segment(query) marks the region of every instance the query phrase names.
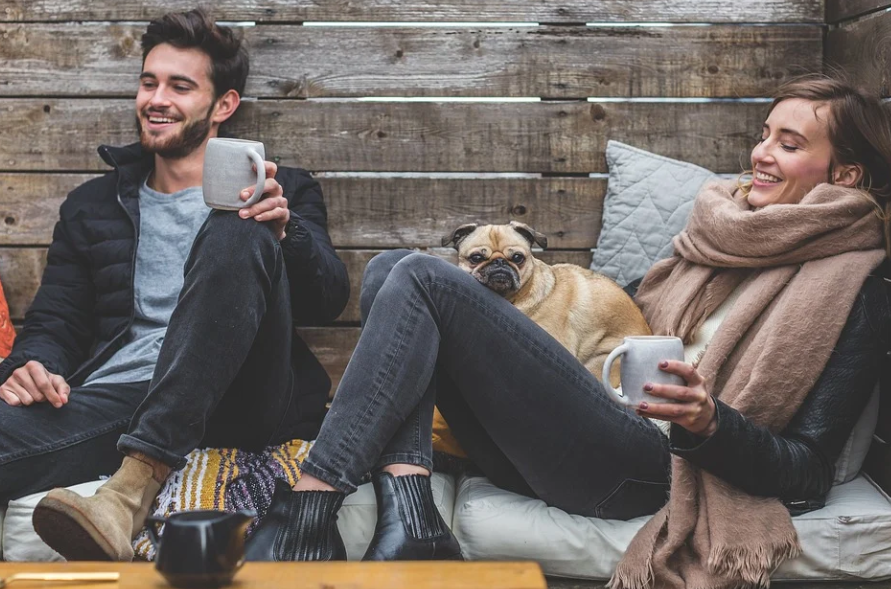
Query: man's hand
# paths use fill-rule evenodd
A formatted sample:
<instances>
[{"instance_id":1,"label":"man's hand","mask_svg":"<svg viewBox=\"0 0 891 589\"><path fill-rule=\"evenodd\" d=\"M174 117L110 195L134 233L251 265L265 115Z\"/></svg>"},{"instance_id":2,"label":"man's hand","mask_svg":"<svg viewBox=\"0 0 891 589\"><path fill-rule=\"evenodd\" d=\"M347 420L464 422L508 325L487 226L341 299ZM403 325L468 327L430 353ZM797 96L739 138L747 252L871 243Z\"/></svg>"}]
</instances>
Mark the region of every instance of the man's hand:
<instances>
[{"instance_id":1,"label":"man's hand","mask_svg":"<svg viewBox=\"0 0 891 589\"><path fill-rule=\"evenodd\" d=\"M70 387L62 376L52 374L39 362L32 360L14 371L0 387L0 399L12 406L30 405L33 403L48 402L58 409L68 402Z\"/></svg>"},{"instance_id":2,"label":"man's hand","mask_svg":"<svg viewBox=\"0 0 891 589\"><path fill-rule=\"evenodd\" d=\"M285 227L290 218L290 213L287 200L283 196L283 188L274 178L277 171L277 165L269 161L265 162L266 179L262 198L252 206L239 210L240 218L247 219L252 218L257 221L268 223L278 240L282 240L285 236ZM240 198L246 202L254 193L256 187L249 187L241 192Z\"/></svg>"}]
</instances>

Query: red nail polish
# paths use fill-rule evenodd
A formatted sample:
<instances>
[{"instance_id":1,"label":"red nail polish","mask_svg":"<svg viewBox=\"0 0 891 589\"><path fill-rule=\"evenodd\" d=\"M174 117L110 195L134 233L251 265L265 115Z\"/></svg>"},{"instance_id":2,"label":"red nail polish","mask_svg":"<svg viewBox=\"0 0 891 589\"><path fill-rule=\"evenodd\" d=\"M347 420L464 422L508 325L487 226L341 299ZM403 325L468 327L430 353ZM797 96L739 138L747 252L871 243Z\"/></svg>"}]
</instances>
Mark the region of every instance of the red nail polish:
<instances>
[{"instance_id":1,"label":"red nail polish","mask_svg":"<svg viewBox=\"0 0 891 589\"><path fill-rule=\"evenodd\" d=\"M668 366L668 362L666 361L662 361L659 365L660 368L667 368Z\"/></svg>"},{"instance_id":2,"label":"red nail polish","mask_svg":"<svg viewBox=\"0 0 891 589\"><path fill-rule=\"evenodd\" d=\"M649 391L648 392L653 390L653 384L651 383L646 383L643 388L645 391Z\"/></svg>"},{"instance_id":3,"label":"red nail polish","mask_svg":"<svg viewBox=\"0 0 891 589\"><path fill-rule=\"evenodd\" d=\"M647 410L648 408L648 403L644 401L645 402L641 402L639 406L641 410Z\"/></svg>"}]
</instances>

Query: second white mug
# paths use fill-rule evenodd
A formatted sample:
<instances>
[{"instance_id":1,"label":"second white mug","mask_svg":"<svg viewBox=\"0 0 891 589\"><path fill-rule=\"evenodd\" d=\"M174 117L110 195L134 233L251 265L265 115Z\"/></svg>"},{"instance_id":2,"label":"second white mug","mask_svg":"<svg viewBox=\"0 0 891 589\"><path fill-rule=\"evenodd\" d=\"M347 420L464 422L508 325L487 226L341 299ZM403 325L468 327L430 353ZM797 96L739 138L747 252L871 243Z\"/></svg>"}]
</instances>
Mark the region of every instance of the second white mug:
<instances>
[{"instance_id":1,"label":"second white mug","mask_svg":"<svg viewBox=\"0 0 891 589\"><path fill-rule=\"evenodd\" d=\"M675 401L647 394L643 388L646 383L685 385L684 378L659 370L658 364L665 360L684 360L684 349L682 340L676 337L662 336L629 336L609 354L603 366L602 383L606 390L615 401L626 406L636 406L643 401L650 403L667 403ZM622 356L620 370L621 394L610 385L609 377L612 364L620 356Z\"/></svg>"}]
</instances>

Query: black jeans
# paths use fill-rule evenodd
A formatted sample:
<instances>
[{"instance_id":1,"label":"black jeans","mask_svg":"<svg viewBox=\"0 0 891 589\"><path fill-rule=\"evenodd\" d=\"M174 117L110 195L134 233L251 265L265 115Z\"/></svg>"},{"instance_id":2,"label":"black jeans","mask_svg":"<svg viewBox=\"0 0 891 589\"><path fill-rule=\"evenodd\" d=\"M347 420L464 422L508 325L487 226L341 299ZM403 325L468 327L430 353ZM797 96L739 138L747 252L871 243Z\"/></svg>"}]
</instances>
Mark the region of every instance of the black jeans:
<instances>
[{"instance_id":1,"label":"black jeans","mask_svg":"<svg viewBox=\"0 0 891 589\"><path fill-rule=\"evenodd\" d=\"M213 211L198 233L184 269L184 285L171 318L151 382L124 384L100 384L72 388L68 404L59 410L46 403L14 408L0 401L0 501L58 486L66 486L114 472L121 464L121 452L140 451L178 469L185 465L185 455L200 445L238 447L256 451L277 440L276 431L289 410L292 394L291 344L293 335L289 289L281 248L268 226L240 218L234 213Z\"/></svg>"},{"instance_id":2,"label":"black jeans","mask_svg":"<svg viewBox=\"0 0 891 589\"><path fill-rule=\"evenodd\" d=\"M652 422L611 401L598 380L558 342L501 297L452 264L429 255L399 251L377 255L366 268L361 298L364 329L316 442L303 465L303 471L345 492L352 492L365 472L393 463L408 463L432 468L431 426L434 403L438 406L461 445L494 484L539 499L573 514L622 520L656 511L667 500L670 460L667 439Z\"/></svg>"}]
</instances>

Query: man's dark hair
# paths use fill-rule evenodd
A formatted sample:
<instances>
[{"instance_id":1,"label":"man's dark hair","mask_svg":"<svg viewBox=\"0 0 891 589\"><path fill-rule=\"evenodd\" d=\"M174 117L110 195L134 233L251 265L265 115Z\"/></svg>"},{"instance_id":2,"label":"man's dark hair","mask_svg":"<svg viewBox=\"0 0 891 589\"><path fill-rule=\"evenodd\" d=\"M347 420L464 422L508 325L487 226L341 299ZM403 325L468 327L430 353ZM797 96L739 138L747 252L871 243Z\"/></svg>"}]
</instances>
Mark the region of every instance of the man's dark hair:
<instances>
[{"instance_id":1,"label":"man's dark hair","mask_svg":"<svg viewBox=\"0 0 891 589\"><path fill-rule=\"evenodd\" d=\"M232 88L242 96L249 71L249 60L246 48L242 45L242 41L231 28L216 25L214 20L201 8L182 13L170 13L150 22L141 39L144 63L149 52L157 46L166 43L181 49L197 48L209 56L211 63L210 77L214 85L216 99Z\"/></svg>"}]
</instances>

